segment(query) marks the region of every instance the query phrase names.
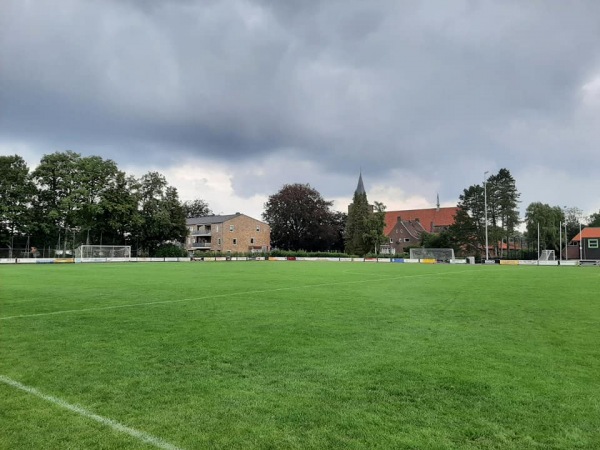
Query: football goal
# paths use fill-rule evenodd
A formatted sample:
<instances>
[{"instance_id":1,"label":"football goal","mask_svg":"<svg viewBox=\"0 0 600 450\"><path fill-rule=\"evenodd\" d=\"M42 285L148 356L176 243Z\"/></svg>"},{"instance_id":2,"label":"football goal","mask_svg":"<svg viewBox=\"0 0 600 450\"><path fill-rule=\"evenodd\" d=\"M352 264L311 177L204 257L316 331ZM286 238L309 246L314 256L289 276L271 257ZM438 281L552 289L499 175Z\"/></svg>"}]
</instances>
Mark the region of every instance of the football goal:
<instances>
[{"instance_id":1,"label":"football goal","mask_svg":"<svg viewBox=\"0 0 600 450\"><path fill-rule=\"evenodd\" d=\"M75 250L75 257L84 259L93 258L131 258L131 246L115 245L82 245Z\"/></svg>"},{"instance_id":2,"label":"football goal","mask_svg":"<svg viewBox=\"0 0 600 450\"><path fill-rule=\"evenodd\" d=\"M410 248L410 259L434 259L437 261L449 261L455 259L454 250L451 248L440 249L430 248Z\"/></svg>"},{"instance_id":3,"label":"football goal","mask_svg":"<svg viewBox=\"0 0 600 450\"><path fill-rule=\"evenodd\" d=\"M552 261L556 260L555 255L555 251L553 250L542 250L539 259L541 261Z\"/></svg>"}]
</instances>

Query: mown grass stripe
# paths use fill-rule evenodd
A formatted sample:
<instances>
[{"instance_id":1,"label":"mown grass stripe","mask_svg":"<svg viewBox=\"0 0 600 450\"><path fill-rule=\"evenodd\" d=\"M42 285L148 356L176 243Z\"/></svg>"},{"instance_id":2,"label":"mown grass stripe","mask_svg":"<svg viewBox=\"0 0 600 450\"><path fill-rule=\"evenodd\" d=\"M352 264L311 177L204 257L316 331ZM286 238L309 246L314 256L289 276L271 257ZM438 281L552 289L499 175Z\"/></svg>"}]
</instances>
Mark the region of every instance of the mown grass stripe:
<instances>
[{"instance_id":1,"label":"mown grass stripe","mask_svg":"<svg viewBox=\"0 0 600 450\"><path fill-rule=\"evenodd\" d=\"M180 448L152 435L147 433L122 424L114 420L94 413L78 405L72 404L53 396L45 394L30 386L26 386L21 383L3 375L0 375L0 382L35 396L60 407L68 410L109 427L114 430L126 434L146 443L165 450L181 450Z\"/></svg>"},{"instance_id":2,"label":"mown grass stripe","mask_svg":"<svg viewBox=\"0 0 600 450\"><path fill-rule=\"evenodd\" d=\"M317 287L326 287L340 285L345 285L363 283L372 283L388 281L396 281L400 279L427 277L450 274L454 275L460 273L472 272L472 270L433 273L380 278L324 283L268 289L248 291L243 291L221 294L214 294L207 296L170 300L146 302L88 308L54 311L42 313L26 314L10 316L0 317L0 320L5 320L65 314L107 310L125 308L178 303L192 301L204 300L251 294L265 294L282 291L307 289Z\"/></svg>"}]
</instances>

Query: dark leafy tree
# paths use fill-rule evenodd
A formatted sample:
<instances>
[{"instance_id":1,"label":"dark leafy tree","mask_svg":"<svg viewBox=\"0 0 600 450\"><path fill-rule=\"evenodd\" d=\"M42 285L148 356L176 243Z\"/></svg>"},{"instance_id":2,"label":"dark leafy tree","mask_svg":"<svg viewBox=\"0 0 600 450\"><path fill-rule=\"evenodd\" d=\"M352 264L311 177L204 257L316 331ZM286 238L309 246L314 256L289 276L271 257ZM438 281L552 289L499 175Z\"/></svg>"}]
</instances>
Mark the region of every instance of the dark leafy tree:
<instances>
[{"instance_id":1,"label":"dark leafy tree","mask_svg":"<svg viewBox=\"0 0 600 450\"><path fill-rule=\"evenodd\" d=\"M333 213L330 209L333 202L324 200L320 193L308 184L286 184L275 194L271 195L266 203L263 218L271 227L271 238L272 246L285 250L299 250L316 251L330 249L336 239L335 231L332 227L334 220Z\"/></svg>"},{"instance_id":2,"label":"dark leafy tree","mask_svg":"<svg viewBox=\"0 0 600 450\"><path fill-rule=\"evenodd\" d=\"M526 226L526 235L529 242L537 247L538 235L538 224L539 226L539 242L541 251L545 249L559 251L560 247L560 224L564 219L564 214L562 209L557 206L552 206L539 202L533 202L527 207L525 220Z\"/></svg>"},{"instance_id":3,"label":"dark leafy tree","mask_svg":"<svg viewBox=\"0 0 600 450\"><path fill-rule=\"evenodd\" d=\"M65 151L43 156L39 165L33 172L32 177L37 186L37 193L33 201L33 222L32 231L37 241L43 241L41 245L55 246L59 248L67 248L67 239L72 236L78 224L77 212L79 208L80 192L77 182L78 166L81 156L73 151Z\"/></svg>"},{"instance_id":4,"label":"dark leafy tree","mask_svg":"<svg viewBox=\"0 0 600 450\"><path fill-rule=\"evenodd\" d=\"M331 246L327 250L335 251L340 253L344 251L344 238L345 230L347 219L347 213L336 211L331 214L330 219L328 235L331 236Z\"/></svg>"},{"instance_id":5,"label":"dark leafy tree","mask_svg":"<svg viewBox=\"0 0 600 450\"><path fill-rule=\"evenodd\" d=\"M600 210L599 212L591 214L589 218L588 226L593 227L600 227Z\"/></svg>"},{"instance_id":6,"label":"dark leafy tree","mask_svg":"<svg viewBox=\"0 0 600 450\"><path fill-rule=\"evenodd\" d=\"M459 248L455 248L455 243L452 234L448 231L442 231L438 233L431 233L423 232L420 239L420 243L421 247L430 248L454 248L455 252L457 252Z\"/></svg>"},{"instance_id":7,"label":"dark leafy tree","mask_svg":"<svg viewBox=\"0 0 600 450\"><path fill-rule=\"evenodd\" d=\"M142 226L142 215L137 206L141 202L140 189L140 182L132 176L127 176L119 170L112 184L104 190L100 199L99 208L98 225L94 228L95 232L89 243L122 245L127 244L136 246L137 242L132 234ZM85 235L86 242L89 236Z\"/></svg>"},{"instance_id":8,"label":"dark leafy tree","mask_svg":"<svg viewBox=\"0 0 600 450\"><path fill-rule=\"evenodd\" d=\"M368 215L367 222L367 229L363 239L365 245L371 252L371 250L377 255L381 246L387 239L384 234L385 224L385 210L386 208L384 204L376 201L374 204L373 212Z\"/></svg>"},{"instance_id":9,"label":"dark leafy tree","mask_svg":"<svg viewBox=\"0 0 600 450\"><path fill-rule=\"evenodd\" d=\"M483 186L478 185L474 185L462 191L464 192L459 197L458 209L454 222L450 227L449 231L455 244L453 248L458 247L460 252L466 254L473 254L480 255L485 253L485 225L484 190Z\"/></svg>"},{"instance_id":10,"label":"dark leafy tree","mask_svg":"<svg viewBox=\"0 0 600 450\"><path fill-rule=\"evenodd\" d=\"M149 172L140 179L140 225L137 231L138 244L140 248L144 249L152 256L161 244L176 241L185 241L187 231L184 208L179 200L177 190L169 186L164 176L156 172Z\"/></svg>"},{"instance_id":11,"label":"dark leafy tree","mask_svg":"<svg viewBox=\"0 0 600 450\"><path fill-rule=\"evenodd\" d=\"M498 174L490 176L485 182L485 186L479 185L474 185L464 190L459 199L459 210L455 218L455 222L449 229L454 246L452 246L459 253L480 255L485 253L486 203L487 197L487 211L488 245L495 249L496 254L500 254L500 244L505 240L509 242L516 232L516 227L520 224L518 206L520 195L517 190L515 180L507 169L501 169Z\"/></svg>"},{"instance_id":12,"label":"dark leafy tree","mask_svg":"<svg viewBox=\"0 0 600 450\"><path fill-rule=\"evenodd\" d=\"M520 223L518 206L520 194L517 190L516 186L516 182L508 170L503 168L498 173L490 178L491 189L490 196L493 208L491 212L493 232L493 241L496 248L496 254L499 254L498 249L498 243L502 242L504 238L506 242L510 242L510 238L514 236L516 228Z\"/></svg>"},{"instance_id":13,"label":"dark leafy tree","mask_svg":"<svg viewBox=\"0 0 600 450\"><path fill-rule=\"evenodd\" d=\"M0 156L0 208L0 240L3 246L5 245L9 247L12 255L12 249L15 245L15 240L22 241L24 237L30 230L31 219L30 212L30 205L35 191L35 187L31 181L29 175L29 169L23 158L14 154L13 156ZM22 246L23 242L18 242L17 245Z\"/></svg>"},{"instance_id":14,"label":"dark leafy tree","mask_svg":"<svg viewBox=\"0 0 600 450\"><path fill-rule=\"evenodd\" d=\"M81 240L87 243L97 243L101 240L105 243L109 243L111 231L107 224L100 219L106 218L103 209L107 205L106 198L113 192L119 181L124 175L118 169L116 164L111 160L105 160L98 156L82 157L76 162L76 176L74 181L76 185L76 205L75 224L80 232Z\"/></svg>"},{"instance_id":15,"label":"dark leafy tree","mask_svg":"<svg viewBox=\"0 0 600 450\"><path fill-rule=\"evenodd\" d=\"M201 199L195 199L195 200L183 202L183 207L185 212L186 218L190 218L201 217L206 216L212 214L207 202Z\"/></svg>"}]
</instances>

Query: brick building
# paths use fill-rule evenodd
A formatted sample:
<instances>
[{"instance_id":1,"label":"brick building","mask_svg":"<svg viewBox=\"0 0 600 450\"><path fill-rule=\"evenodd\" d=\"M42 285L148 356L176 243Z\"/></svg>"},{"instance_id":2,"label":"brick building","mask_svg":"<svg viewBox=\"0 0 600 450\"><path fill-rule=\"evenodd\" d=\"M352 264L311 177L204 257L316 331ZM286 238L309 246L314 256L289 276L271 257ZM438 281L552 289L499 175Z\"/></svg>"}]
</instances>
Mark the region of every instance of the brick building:
<instances>
[{"instance_id":1,"label":"brick building","mask_svg":"<svg viewBox=\"0 0 600 450\"><path fill-rule=\"evenodd\" d=\"M270 228L268 224L240 213L229 215L213 215L188 219L186 223L189 232L185 248L190 252L216 252L225 255L233 253L247 253L266 252L270 250Z\"/></svg>"},{"instance_id":2,"label":"brick building","mask_svg":"<svg viewBox=\"0 0 600 450\"><path fill-rule=\"evenodd\" d=\"M390 240L380 247L382 252L391 254L400 253L407 251L409 247L413 247L419 245L421 236L423 232L432 233L439 233L449 228L455 221L455 216L459 207L440 207L438 196L437 207L433 208L408 210L388 211L385 214L385 222L384 235ZM366 194L362 177L360 173L357 187L355 193L362 194Z\"/></svg>"},{"instance_id":3,"label":"brick building","mask_svg":"<svg viewBox=\"0 0 600 450\"><path fill-rule=\"evenodd\" d=\"M454 222L458 207L440 207L432 208L411 210L390 211L386 212L384 233L389 239L390 248L394 248L396 253L405 251L409 248L419 244L422 232L433 233L438 233L448 229Z\"/></svg>"}]
</instances>

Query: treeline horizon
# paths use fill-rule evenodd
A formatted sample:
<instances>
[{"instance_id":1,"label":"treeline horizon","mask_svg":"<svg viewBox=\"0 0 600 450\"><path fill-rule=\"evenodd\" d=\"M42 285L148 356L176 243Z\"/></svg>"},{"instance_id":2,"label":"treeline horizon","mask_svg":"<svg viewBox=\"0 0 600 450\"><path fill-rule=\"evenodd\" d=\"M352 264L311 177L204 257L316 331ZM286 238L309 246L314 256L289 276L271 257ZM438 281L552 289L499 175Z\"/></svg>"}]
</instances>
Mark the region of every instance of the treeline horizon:
<instances>
[{"instance_id":1,"label":"treeline horizon","mask_svg":"<svg viewBox=\"0 0 600 450\"><path fill-rule=\"evenodd\" d=\"M35 169L31 170L20 155L0 156L0 247L73 249L83 244L130 245L140 255L154 255L162 245L184 243L187 236L186 218L213 214L208 205L203 199L182 202L175 187L171 186L163 175L153 170L137 178L122 171L114 161L97 156L86 156L67 150L44 155ZM578 207L556 207L539 201L528 205L524 219L519 218L519 195L515 180L508 169L504 168L487 178L483 184L465 188L457 203L458 209L454 224L442 232L433 234L423 233L419 246L454 249L457 254L481 255L485 253L486 229L489 246L497 255L502 253L502 243L515 243L518 237L535 242L539 223L541 248L560 250L561 233L564 241L572 239L579 231L579 225L600 226L600 211L586 218ZM285 184L267 200L262 217L271 227L272 247L292 251L333 251L359 255L378 252L388 239L384 234L385 205L377 201L371 207L365 194L355 195L347 213L332 210L333 202L325 200L318 191L307 184ZM522 234L517 227L524 222L527 230Z\"/></svg>"}]
</instances>

